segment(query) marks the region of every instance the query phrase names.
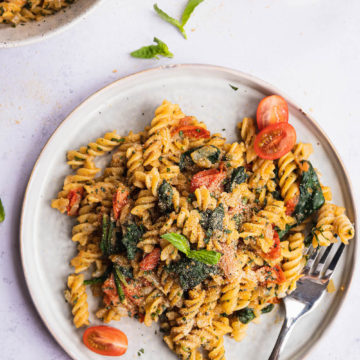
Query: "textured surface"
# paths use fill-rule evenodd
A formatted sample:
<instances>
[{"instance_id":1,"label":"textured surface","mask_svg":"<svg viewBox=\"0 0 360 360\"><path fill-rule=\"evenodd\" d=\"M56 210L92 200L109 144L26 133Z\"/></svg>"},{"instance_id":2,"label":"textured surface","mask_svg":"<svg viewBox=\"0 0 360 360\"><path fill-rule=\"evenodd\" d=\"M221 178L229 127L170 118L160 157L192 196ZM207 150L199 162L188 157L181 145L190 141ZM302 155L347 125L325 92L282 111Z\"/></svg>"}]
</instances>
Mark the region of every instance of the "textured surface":
<instances>
[{"instance_id":1,"label":"textured surface","mask_svg":"<svg viewBox=\"0 0 360 360\"><path fill-rule=\"evenodd\" d=\"M23 278L18 251L18 229L21 203L27 180L38 154L50 135L65 116L89 94L123 75L157 65L186 62L212 63L236 68L253 74L273 84L287 93L319 122L337 148L353 180L356 199L360 200L358 187L360 178L358 139L360 111L358 107L359 90L358 86L360 47L357 37L360 27L355 15L360 9L360 4L355 0L344 2L340 0L324 3L313 0L299 1L271 1L241 2L233 0L223 1L208 0L199 7L187 26L189 38L186 42L173 28L156 18L148 0L134 0L122 4L120 0L107 0L85 20L66 32L36 45L17 49L0 50L0 142L2 146L0 192L7 214L5 222L0 225L0 265L1 321L0 326L2 358L7 359L67 359L67 357L47 332L31 303ZM360 348L360 316L354 305L360 295L360 277L355 274L352 287L341 311L333 326L308 358L357 359ZM176 57L171 60L136 60L129 57L128 52L151 41L154 35L167 42ZM180 1L173 0L161 3L173 14L181 13Z\"/></svg>"}]
</instances>

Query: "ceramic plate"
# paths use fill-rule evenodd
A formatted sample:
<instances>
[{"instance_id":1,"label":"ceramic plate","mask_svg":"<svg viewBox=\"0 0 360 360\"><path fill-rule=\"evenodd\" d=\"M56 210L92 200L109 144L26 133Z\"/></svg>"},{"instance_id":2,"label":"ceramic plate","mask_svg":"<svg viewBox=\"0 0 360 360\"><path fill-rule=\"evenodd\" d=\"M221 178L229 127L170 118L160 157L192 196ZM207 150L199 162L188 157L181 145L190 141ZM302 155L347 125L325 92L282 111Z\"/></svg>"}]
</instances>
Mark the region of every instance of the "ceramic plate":
<instances>
[{"instance_id":1,"label":"ceramic plate","mask_svg":"<svg viewBox=\"0 0 360 360\"><path fill-rule=\"evenodd\" d=\"M312 142L315 151L311 159L313 164L321 170L323 184L333 187L334 203L345 206L351 220L355 220L355 210L348 177L340 160L332 145L318 125L286 96L268 84L238 71L208 65L180 65L157 68L126 77L108 86L91 96L68 116L55 132L43 150L35 166L27 188L23 208L21 226L21 248L24 271L28 286L35 305L47 327L68 354L78 360L103 358L88 350L82 343L81 337L84 330L76 330L72 323L71 311L63 296L67 276L72 270L68 263L75 253L75 245L70 239L73 220L59 213L50 207L50 202L62 187L64 177L70 172L65 157L67 149L76 149L108 131L115 130L124 135L130 130L138 131L151 122L156 107L165 99L179 104L185 114L197 116L199 120L204 121L212 132L222 132L232 141L236 141L235 132L236 123L246 116L254 116L259 100L269 94L278 93L288 100L291 124L296 128L299 141ZM281 359L301 359L318 340L338 311L350 282L354 266L355 240L348 247L336 271L334 281L337 288L344 286L344 291L328 294L316 309L298 323L287 344ZM239 359L256 360L268 358L281 326L282 312L278 309L262 317L260 323L250 325L247 337L240 343L226 338L227 359ZM135 359L140 348L146 349L142 359L176 359L163 342L160 335L155 333L157 326L147 328L134 320L124 318L119 322L110 324L123 330L129 338L129 348L123 359ZM94 315L96 303L88 293L92 325L100 323ZM228 84L238 87L236 92Z\"/></svg>"},{"instance_id":2,"label":"ceramic plate","mask_svg":"<svg viewBox=\"0 0 360 360\"><path fill-rule=\"evenodd\" d=\"M100 0L77 0L70 6L50 16L46 16L40 21L31 21L22 25L15 26L15 28L7 24L0 24L0 47L13 47L25 45L33 43L49 37L67 28L81 19L92 9L102 1Z\"/></svg>"}]
</instances>

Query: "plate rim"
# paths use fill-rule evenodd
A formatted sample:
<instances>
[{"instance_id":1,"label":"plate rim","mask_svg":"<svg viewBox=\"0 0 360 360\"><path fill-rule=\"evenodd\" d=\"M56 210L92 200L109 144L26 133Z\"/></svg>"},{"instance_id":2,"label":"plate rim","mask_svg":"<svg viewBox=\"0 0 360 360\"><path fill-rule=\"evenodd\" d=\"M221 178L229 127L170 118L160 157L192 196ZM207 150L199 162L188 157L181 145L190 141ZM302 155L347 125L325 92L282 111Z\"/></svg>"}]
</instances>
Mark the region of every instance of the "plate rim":
<instances>
[{"instance_id":1,"label":"plate rim","mask_svg":"<svg viewBox=\"0 0 360 360\"><path fill-rule=\"evenodd\" d=\"M105 0L94 0L93 3L86 7L86 9L77 16L70 21L47 31L46 32L31 36L29 38L18 40L6 40L4 41L0 40L0 49L7 49L25 46L34 44L53 37L54 36L66 31L68 29L82 20L91 12ZM55 14L49 16L56 16L56 12ZM71 10L71 4L69 8Z\"/></svg>"},{"instance_id":2,"label":"plate rim","mask_svg":"<svg viewBox=\"0 0 360 360\"><path fill-rule=\"evenodd\" d=\"M352 239L354 250L351 256L351 266L352 270L348 280L348 286L344 289L334 312L334 316L328 320L328 324L318 336L317 340L303 352L302 360L314 349L319 345L320 341L329 330L338 316L351 287L355 272L358 266L357 255L359 248L357 245L358 226L357 221L357 211L351 179L339 154L332 142L324 131L313 117L309 115L290 97L285 92L281 91L275 86L253 75L243 72L239 70L223 66L200 63L181 63L179 64L173 64L163 65L145 69L122 77L102 87L88 96L83 100L72 110L65 117L55 129L42 148L35 162L27 183L22 204L21 211L19 235L20 241L19 247L22 269L27 287L33 304L44 325L51 335L60 346L64 352L74 360L76 360L71 351L65 347L61 339L59 339L48 323L41 309L36 302L25 267L25 256L23 252L23 228L24 216L28 193L30 189L34 175L38 167L43 154L45 150L57 132L72 116L80 107L84 106L103 91L121 82L153 72L162 72L170 69L185 68L199 68L202 70L219 71L234 75L240 79L257 85L265 89L269 92L282 96L291 106L295 108L303 114L323 137L333 152L341 168L348 189L349 197L353 210L355 229L355 237ZM98 0L92 7L97 4L101 3L102 0ZM64 26L74 23L72 22Z\"/></svg>"}]
</instances>

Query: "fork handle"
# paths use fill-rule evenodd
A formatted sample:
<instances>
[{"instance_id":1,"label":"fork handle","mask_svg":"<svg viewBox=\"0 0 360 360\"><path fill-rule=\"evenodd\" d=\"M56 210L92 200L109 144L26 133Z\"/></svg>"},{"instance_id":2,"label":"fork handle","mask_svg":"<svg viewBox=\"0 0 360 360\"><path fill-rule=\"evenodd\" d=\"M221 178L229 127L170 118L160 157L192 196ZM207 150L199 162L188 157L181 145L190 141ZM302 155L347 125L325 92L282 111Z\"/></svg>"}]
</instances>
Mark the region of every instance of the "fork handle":
<instances>
[{"instance_id":1,"label":"fork handle","mask_svg":"<svg viewBox=\"0 0 360 360\"><path fill-rule=\"evenodd\" d=\"M296 318L285 318L284 322L273 350L268 360L277 360L284 344L290 333L290 330L292 330L294 323L295 325Z\"/></svg>"}]
</instances>

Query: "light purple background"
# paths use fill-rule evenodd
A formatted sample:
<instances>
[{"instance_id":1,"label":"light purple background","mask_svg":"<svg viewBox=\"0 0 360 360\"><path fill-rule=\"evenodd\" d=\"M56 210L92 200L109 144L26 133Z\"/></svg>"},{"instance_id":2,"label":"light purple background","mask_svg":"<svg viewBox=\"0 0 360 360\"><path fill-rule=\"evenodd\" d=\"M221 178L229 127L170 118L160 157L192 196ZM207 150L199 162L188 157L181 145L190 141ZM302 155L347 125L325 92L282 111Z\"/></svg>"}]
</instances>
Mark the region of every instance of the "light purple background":
<instances>
[{"instance_id":1,"label":"light purple background","mask_svg":"<svg viewBox=\"0 0 360 360\"><path fill-rule=\"evenodd\" d=\"M0 50L0 196L6 209L6 221L0 225L0 358L5 360L18 359L69 359L47 331L31 302L22 273L19 251L19 220L24 192L32 167L48 138L67 114L90 94L120 77L140 70L165 64L186 63L208 63L235 68L262 78L286 92L319 122L335 145L344 161L353 182L357 204L360 199L359 135L360 129L360 68L360 24L359 20L360 4L359 0L226 0L207 0L199 6L187 27L188 41L184 40L176 30L156 17L152 9L152 2L144 0L104 0L101 6L69 31L37 44L21 48ZM360 349L360 276L355 274L349 294L339 315L331 328L307 359L359 359ZM129 57L129 52L152 41L153 36L157 36L168 44L175 55L174 59L139 60ZM158 0L158 4L172 14L180 16L184 0Z\"/></svg>"}]
</instances>

